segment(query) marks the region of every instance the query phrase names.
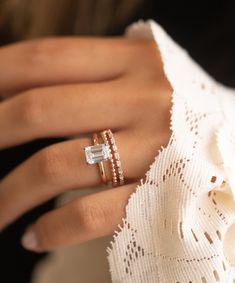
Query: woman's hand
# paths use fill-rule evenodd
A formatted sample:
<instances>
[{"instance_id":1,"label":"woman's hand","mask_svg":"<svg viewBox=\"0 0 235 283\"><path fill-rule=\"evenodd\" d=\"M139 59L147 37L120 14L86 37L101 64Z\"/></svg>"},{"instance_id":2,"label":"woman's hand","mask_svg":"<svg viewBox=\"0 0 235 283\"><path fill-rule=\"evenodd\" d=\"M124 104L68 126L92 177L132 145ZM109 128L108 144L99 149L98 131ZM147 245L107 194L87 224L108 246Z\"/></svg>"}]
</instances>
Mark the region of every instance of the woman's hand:
<instances>
[{"instance_id":1,"label":"woman's hand","mask_svg":"<svg viewBox=\"0 0 235 283\"><path fill-rule=\"evenodd\" d=\"M0 48L0 91L7 99L0 104L0 129L1 133L0 144L1 149L36 139L48 137L74 137L67 141L55 144L41 150L20 165L0 182L0 230L9 224L26 211L68 190L94 187L94 194L82 197L42 216L29 227L22 241L26 248L36 251L50 250L63 245L78 243L111 234L125 215L125 207L131 193L135 190L138 180L143 177L161 146L167 144L170 134L169 126L171 99L171 88L164 74L160 57L154 41L119 38L66 38L64 39L47 39L25 42ZM109 128L112 130L118 147L127 184L123 186L96 193L95 188L102 183L97 165L87 165L84 154L84 147L91 144L90 134ZM83 135L89 133L89 138Z\"/></svg>"}]
</instances>

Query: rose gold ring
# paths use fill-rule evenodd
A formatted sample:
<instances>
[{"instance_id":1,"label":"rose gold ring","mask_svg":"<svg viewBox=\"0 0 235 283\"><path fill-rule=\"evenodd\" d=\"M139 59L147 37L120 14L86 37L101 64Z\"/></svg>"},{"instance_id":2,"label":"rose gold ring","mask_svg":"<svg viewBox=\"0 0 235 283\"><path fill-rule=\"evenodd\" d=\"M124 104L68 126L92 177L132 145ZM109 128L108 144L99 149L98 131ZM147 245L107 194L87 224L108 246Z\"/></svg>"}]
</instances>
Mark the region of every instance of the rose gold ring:
<instances>
[{"instance_id":1,"label":"rose gold ring","mask_svg":"<svg viewBox=\"0 0 235 283\"><path fill-rule=\"evenodd\" d=\"M100 161L99 163L98 161L99 171L100 171L101 179L103 183L107 184L108 181L107 178L105 170L104 161ZM99 138L97 133L94 133L93 136L93 144L96 145L100 144L99 142Z\"/></svg>"},{"instance_id":2,"label":"rose gold ring","mask_svg":"<svg viewBox=\"0 0 235 283\"><path fill-rule=\"evenodd\" d=\"M104 142L108 147L109 145L110 153L110 159L109 157L110 168L112 175L112 183L114 187L119 186L124 184L124 176L121 163L120 156L118 152L118 149L115 141L114 136L111 130L109 129L101 132L100 134Z\"/></svg>"},{"instance_id":3,"label":"rose gold ring","mask_svg":"<svg viewBox=\"0 0 235 283\"><path fill-rule=\"evenodd\" d=\"M112 177L112 184L114 187L119 186L124 184L124 176L121 163L120 157L113 133L110 129L108 129L98 133L100 134L94 133L92 137L93 146L88 146L84 148L85 152L86 162L89 164L94 164L98 163L102 182L106 184L108 183L108 178L105 170L109 168L109 172ZM106 166L106 162L109 162L109 166ZM100 144L100 139L102 141Z\"/></svg>"}]
</instances>

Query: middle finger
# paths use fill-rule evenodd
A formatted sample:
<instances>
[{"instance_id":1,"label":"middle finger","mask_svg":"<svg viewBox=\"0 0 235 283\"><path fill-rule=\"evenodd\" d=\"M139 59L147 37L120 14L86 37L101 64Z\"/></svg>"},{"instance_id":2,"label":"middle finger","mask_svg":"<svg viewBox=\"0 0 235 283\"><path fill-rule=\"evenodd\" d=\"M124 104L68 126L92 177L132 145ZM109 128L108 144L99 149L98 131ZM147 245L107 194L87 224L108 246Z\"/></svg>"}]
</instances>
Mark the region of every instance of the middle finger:
<instances>
[{"instance_id":1,"label":"middle finger","mask_svg":"<svg viewBox=\"0 0 235 283\"><path fill-rule=\"evenodd\" d=\"M49 87L31 90L10 99L0 104L0 131L5 133L1 136L0 143L0 148L7 147L39 138L64 136L90 132L98 128L106 128L119 129L128 125L132 119L135 112L131 110L130 96L134 91L130 84L116 80L111 82L101 83ZM123 93L127 94L124 97Z\"/></svg>"}]
</instances>

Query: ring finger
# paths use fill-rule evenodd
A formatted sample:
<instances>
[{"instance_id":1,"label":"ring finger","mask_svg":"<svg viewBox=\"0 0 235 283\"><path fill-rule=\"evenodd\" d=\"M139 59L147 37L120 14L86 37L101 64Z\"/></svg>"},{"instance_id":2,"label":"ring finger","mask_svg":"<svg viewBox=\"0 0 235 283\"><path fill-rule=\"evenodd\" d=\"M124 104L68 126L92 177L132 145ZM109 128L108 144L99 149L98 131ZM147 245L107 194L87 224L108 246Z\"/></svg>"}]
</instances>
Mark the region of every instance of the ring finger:
<instances>
[{"instance_id":1,"label":"ring finger","mask_svg":"<svg viewBox=\"0 0 235 283\"><path fill-rule=\"evenodd\" d=\"M48 147L40 151L20 165L0 182L0 230L22 214L30 209L59 194L67 190L84 187L94 187L101 183L100 175L96 165L91 166L86 164L83 147L91 144L90 138L81 138L59 143ZM130 131L121 131L114 134L120 156L125 177L129 181L138 179L142 177L148 166L151 162L155 153L146 149L139 139L136 138L134 133ZM132 159L128 154L131 148ZM138 161L143 160L143 153L145 162ZM138 149L143 147L143 151ZM144 139L142 143L146 142Z\"/></svg>"}]
</instances>

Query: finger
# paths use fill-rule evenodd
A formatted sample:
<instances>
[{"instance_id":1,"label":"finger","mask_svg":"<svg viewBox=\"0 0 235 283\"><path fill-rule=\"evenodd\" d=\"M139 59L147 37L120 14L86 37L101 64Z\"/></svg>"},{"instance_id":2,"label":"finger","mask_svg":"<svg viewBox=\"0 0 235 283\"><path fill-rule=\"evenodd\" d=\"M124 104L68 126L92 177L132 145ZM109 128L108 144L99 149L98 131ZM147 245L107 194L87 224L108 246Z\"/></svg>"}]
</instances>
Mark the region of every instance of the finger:
<instances>
[{"instance_id":1,"label":"finger","mask_svg":"<svg viewBox=\"0 0 235 283\"><path fill-rule=\"evenodd\" d=\"M0 148L7 147L39 138L71 135L90 132L98 128L111 127L114 129L125 127L129 124L136 112L132 111L131 94L136 90L128 84L123 83L118 80L112 82L50 87L46 88L42 88L26 92L0 104L0 131L5 134L1 136L0 143ZM128 93L124 97L123 93Z\"/></svg>"},{"instance_id":2,"label":"finger","mask_svg":"<svg viewBox=\"0 0 235 283\"><path fill-rule=\"evenodd\" d=\"M128 185L113 189L82 197L66 205L44 215L35 222L28 230L22 239L22 243L25 248L28 249L40 252L41 251L51 250L62 246L76 244L100 237L110 235L115 231L125 215L125 209L130 195L135 189L137 184L133 183Z\"/></svg>"},{"instance_id":3,"label":"finger","mask_svg":"<svg viewBox=\"0 0 235 283\"><path fill-rule=\"evenodd\" d=\"M50 85L80 82L91 82L109 80L119 76L124 72L128 59L132 54L129 47L134 40L127 40L121 37L113 38L93 38L85 37L83 38L60 38L43 39L23 42L0 48L0 60L1 64L0 79L0 93L17 92L26 89L33 88L45 85Z\"/></svg>"},{"instance_id":4,"label":"finger","mask_svg":"<svg viewBox=\"0 0 235 283\"><path fill-rule=\"evenodd\" d=\"M90 138L82 138L82 139L67 141L50 146L40 151L20 165L0 182L0 230L12 222L21 215L32 208L62 193L71 189L76 189L88 187L94 187L101 184L101 180L100 173L98 169L98 165L87 165L84 153L84 147L91 144ZM126 133L127 132L118 132L114 134L120 157L126 181L136 180L143 176L155 156L158 145L156 144L151 148L145 144L145 139L139 139L131 132Z\"/></svg>"}]
</instances>

